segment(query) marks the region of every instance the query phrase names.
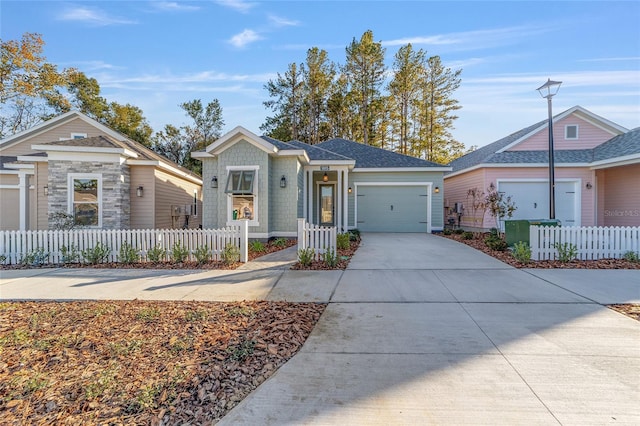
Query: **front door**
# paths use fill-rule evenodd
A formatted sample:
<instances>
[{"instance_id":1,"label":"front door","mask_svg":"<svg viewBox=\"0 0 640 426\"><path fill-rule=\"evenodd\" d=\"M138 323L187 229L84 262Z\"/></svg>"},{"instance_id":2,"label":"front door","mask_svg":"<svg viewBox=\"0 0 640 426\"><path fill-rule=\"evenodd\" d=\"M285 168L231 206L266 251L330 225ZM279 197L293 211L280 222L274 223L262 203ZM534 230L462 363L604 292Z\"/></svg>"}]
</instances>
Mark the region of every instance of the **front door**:
<instances>
[{"instance_id":1,"label":"front door","mask_svg":"<svg viewBox=\"0 0 640 426\"><path fill-rule=\"evenodd\" d=\"M335 226L335 209L334 184L321 184L319 187L319 221L321 226Z\"/></svg>"}]
</instances>

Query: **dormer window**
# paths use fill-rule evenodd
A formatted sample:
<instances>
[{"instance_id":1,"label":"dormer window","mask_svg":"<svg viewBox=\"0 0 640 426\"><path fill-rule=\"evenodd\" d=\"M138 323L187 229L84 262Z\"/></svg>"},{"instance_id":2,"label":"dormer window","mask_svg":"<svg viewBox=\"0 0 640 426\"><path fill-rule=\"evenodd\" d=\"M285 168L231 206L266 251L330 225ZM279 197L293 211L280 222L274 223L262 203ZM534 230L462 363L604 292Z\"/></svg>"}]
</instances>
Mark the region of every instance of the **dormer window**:
<instances>
[{"instance_id":1,"label":"dormer window","mask_svg":"<svg viewBox=\"0 0 640 426\"><path fill-rule=\"evenodd\" d=\"M569 125L565 126L565 139L568 140L573 140L578 139L578 126L576 125Z\"/></svg>"}]
</instances>

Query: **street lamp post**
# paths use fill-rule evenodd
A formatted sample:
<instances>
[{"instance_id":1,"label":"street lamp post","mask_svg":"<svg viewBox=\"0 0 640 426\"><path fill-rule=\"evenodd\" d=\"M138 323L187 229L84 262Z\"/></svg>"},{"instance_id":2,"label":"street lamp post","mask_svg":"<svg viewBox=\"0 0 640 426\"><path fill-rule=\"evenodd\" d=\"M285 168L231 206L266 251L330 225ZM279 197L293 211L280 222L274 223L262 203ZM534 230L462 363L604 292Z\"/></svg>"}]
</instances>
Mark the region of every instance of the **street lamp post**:
<instances>
[{"instance_id":1,"label":"street lamp post","mask_svg":"<svg viewBox=\"0 0 640 426\"><path fill-rule=\"evenodd\" d=\"M553 125L552 106L552 97L556 95L562 82L549 80L547 82L537 89L542 97L547 99L548 107L548 126L549 130L548 145L549 150L548 154L549 170L549 219L555 219L555 188L554 165Z\"/></svg>"}]
</instances>

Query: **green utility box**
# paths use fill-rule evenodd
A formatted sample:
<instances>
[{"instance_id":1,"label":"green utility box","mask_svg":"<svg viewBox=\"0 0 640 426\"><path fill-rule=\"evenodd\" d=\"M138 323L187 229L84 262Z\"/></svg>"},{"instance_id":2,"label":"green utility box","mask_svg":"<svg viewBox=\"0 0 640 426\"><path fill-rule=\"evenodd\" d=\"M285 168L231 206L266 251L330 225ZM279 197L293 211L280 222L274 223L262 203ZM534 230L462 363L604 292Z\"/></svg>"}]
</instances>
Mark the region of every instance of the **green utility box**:
<instances>
[{"instance_id":1,"label":"green utility box","mask_svg":"<svg viewBox=\"0 0 640 426\"><path fill-rule=\"evenodd\" d=\"M505 220L505 239L508 245L511 246L520 241L526 242L528 245L530 241L530 225L543 226L560 226L560 221L556 219L539 219L535 220L531 219L525 219L523 220Z\"/></svg>"}]
</instances>

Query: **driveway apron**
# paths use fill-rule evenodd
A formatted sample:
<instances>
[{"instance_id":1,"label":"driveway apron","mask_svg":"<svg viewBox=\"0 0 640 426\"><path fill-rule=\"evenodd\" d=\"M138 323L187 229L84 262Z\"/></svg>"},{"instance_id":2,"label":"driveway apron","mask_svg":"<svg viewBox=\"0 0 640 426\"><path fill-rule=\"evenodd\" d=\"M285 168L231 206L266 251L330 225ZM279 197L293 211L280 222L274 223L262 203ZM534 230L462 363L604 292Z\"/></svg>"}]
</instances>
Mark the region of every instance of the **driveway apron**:
<instances>
[{"instance_id":1,"label":"driveway apron","mask_svg":"<svg viewBox=\"0 0 640 426\"><path fill-rule=\"evenodd\" d=\"M555 277L516 269L463 245L431 234L364 234L361 246L346 271L339 275L326 275L287 270L269 296L287 298L299 283L302 293L314 288L313 301L328 297L330 303L302 350L219 422L223 425L342 424L356 425L423 424L600 424L614 422L640 425L640 323L606 308L591 297L581 295L581 286L566 288L554 282ZM639 285L626 284L618 299L632 299ZM628 283L640 283L640 275L624 276ZM596 296L598 283L592 282L587 293ZM561 275L558 281L571 282L571 275Z\"/></svg>"}]
</instances>

